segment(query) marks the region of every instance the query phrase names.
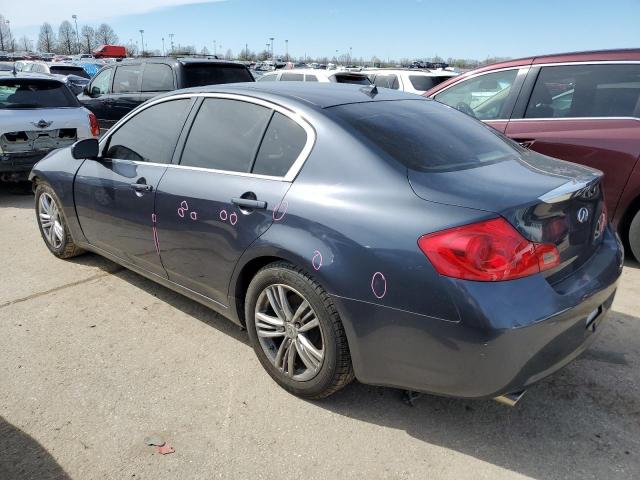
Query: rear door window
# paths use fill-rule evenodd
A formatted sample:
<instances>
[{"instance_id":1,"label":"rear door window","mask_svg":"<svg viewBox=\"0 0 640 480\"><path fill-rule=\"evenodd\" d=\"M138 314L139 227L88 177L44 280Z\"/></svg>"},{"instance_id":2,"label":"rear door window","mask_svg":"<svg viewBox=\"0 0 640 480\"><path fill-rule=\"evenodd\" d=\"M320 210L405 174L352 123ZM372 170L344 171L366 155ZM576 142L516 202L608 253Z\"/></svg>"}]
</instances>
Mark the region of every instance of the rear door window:
<instances>
[{"instance_id":1,"label":"rear door window","mask_svg":"<svg viewBox=\"0 0 640 480\"><path fill-rule=\"evenodd\" d=\"M305 130L297 123L279 112L275 112L262 141L252 172L258 174L281 177L287 175L286 174L300 154L306 144L307 136Z\"/></svg>"},{"instance_id":2,"label":"rear door window","mask_svg":"<svg viewBox=\"0 0 640 480\"><path fill-rule=\"evenodd\" d=\"M280 81L304 81L304 76L303 74L295 73L282 73L280 79Z\"/></svg>"},{"instance_id":3,"label":"rear door window","mask_svg":"<svg viewBox=\"0 0 640 480\"><path fill-rule=\"evenodd\" d=\"M251 165L272 113L271 109L244 101L210 98L204 100L191 128L182 153L181 165L235 172L249 172Z\"/></svg>"},{"instance_id":4,"label":"rear door window","mask_svg":"<svg viewBox=\"0 0 640 480\"><path fill-rule=\"evenodd\" d=\"M80 105L78 101L68 88L58 81L40 80L30 80L11 79L0 81L0 110L7 109L29 109L52 108L79 107Z\"/></svg>"},{"instance_id":5,"label":"rear door window","mask_svg":"<svg viewBox=\"0 0 640 480\"><path fill-rule=\"evenodd\" d=\"M511 89L516 79L518 68L485 74L462 81L446 89L433 97L438 101L471 115L482 120L490 120L508 118L510 112L503 111L511 94Z\"/></svg>"},{"instance_id":6,"label":"rear door window","mask_svg":"<svg viewBox=\"0 0 640 480\"><path fill-rule=\"evenodd\" d=\"M142 65L138 64L136 65L125 65L117 67L114 79L113 88L113 93L126 93L139 92L139 85L141 74Z\"/></svg>"},{"instance_id":7,"label":"rear door window","mask_svg":"<svg viewBox=\"0 0 640 480\"><path fill-rule=\"evenodd\" d=\"M243 65L225 64L217 64L213 62L209 64L185 64L184 69L184 77L185 83L184 87L191 87L218 84L234 83L239 82L252 82L253 78L249 71Z\"/></svg>"},{"instance_id":8,"label":"rear door window","mask_svg":"<svg viewBox=\"0 0 640 480\"><path fill-rule=\"evenodd\" d=\"M108 147L105 157L107 158L158 163L170 163L173 155L176 144L188 112L191 99L180 99L163 102L147 108L134 116L114 132L108 141Z\"/></svg>"},{"instance_id":9,"label":"rear door window","mask_svg":"<svg viewBox=\"0 0 640 480\"><path fill-rule=\"evenodd\" d=\"M165 64L151 63L147 63L144 68L142 82L142 86L141 90L144 92L160 92L171 91L175 89L174 77L172 68Z\"/></svg>"},{"instance_id":10,"label":"rear door window","mask_svg":"<svg viewBox=\"0 0 640 480\"><path fill-rule=\"evenodd\" d=\"M542 67L535 85L525 113L525 118L564 118L587 117L640 117L640 64L604 64L594 65L584 64L577 65Z\"/></svg>"},{"instance_id":11,"label":"rear door window","mask_svg":"<svg viewBox=\"0 0 640 480\"><path fill-rule=\"evenodd\" d=\"M310 74L306 74L305 77L305 81L310 82L318 82L317 76L315 75Z\"/></svg>"}]
</instances>

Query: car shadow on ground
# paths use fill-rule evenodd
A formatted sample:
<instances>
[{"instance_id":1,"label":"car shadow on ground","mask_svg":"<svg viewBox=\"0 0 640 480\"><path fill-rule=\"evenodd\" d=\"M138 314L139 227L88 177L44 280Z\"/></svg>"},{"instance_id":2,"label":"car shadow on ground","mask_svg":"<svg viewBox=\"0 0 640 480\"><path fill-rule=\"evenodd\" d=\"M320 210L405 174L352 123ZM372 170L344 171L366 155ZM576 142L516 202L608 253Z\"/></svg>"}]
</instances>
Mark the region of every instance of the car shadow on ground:
<instances>
[{"instance_id":1,"label":"car shadow on ground","mask_svg":"<svg viewBox=\"0 0 640 480\"><path fill-rule=\"evenodd\" d=\"M532 387L514 409L489 400L464 400L422 395L411 408L402 401L402 392L396 389L364 385L356 382L328 398L311 404L349 418L403 431L421 441L455 451L536 479L571 478L634 478L633 472L640 471L640 396L633 393L638 387L640 376L626 357L638 351L633 335L617 335L616 343L607 342L610 326L605 326L603 334L596 344L568 367ZM71 260L75 262L93 264L194 318L248 345L248 336L238 326L204 306L107 260L96 262L92 253ZM608 322L636 324L640 319L613 311Z\"/></svg>"},{"instance_id":2,"label":"car shadow on ground","mask_svg":"<svg viewBox=\"0 0 640 480\"><path fill-rule=\"evenodd\" d=\"M4 182L0 182L0 208L8 207L19 208L33 208L34 203L32 190L30 182L10 183Z\"/></svg>"},{"instance_id":3,"label":"car shadow on ground","mask_svg":"<svg viewBox=\"0 0 640 480\"><path fill-rule=\"evenodd\" d=\"M47 450L34 439L10 423L0 416L0 479L8 479L71 480L68 475Z\"/></svg>"}]
</instances>

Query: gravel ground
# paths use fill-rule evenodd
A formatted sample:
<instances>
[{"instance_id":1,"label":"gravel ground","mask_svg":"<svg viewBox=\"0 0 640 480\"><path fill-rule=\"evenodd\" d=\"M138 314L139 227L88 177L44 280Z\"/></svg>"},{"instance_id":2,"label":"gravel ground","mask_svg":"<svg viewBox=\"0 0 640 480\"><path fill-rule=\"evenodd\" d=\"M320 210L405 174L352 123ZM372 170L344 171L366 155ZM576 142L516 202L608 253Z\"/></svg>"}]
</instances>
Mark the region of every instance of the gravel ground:
<instances>
[{"instance_id":1,"label":"gravel ground","mask_svg":"<svg viewBox=\"0 0 640 480\"><path fill-rule=\"evenodd\" d=\"M402 403L399 390L353 384L325 401L308 402L289 395L270 380L257 361L244 332L212 311L93 254L66 261L58 260L48 252L37 231L30 195L17 195L0 186L0 242L3 264L0 279L0 479L178 479L242 478L493 479L638 479L640 470L640 266L628 261L616 301L600 340L575 363L530 389L517 408L508 408L491 401L463 401L423 395L412 408ZM161 456L143 440L153 434L162 436L176 452Z\"/></svg>"}]
</instances>

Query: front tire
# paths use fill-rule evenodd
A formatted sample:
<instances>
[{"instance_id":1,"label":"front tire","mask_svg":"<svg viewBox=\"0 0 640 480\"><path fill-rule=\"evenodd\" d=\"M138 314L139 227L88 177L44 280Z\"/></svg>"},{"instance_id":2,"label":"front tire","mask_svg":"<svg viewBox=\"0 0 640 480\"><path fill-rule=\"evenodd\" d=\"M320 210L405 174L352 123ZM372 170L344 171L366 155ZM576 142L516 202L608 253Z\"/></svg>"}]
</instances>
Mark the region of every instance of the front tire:
<instances>
[{"instance_id":1,"label":"front tire","mask_svg":"<svg viewBox=\"0 0 640 480\"><path fill-rule=\"evenodd\" d=\"M329 295L306 273L285 262L275 262L261 269L252 280L247 291L245 303L245 315L247 330L255 352L264 368L277 383L288 391L303 398L316 399L327 397L350 383L354 377L348 345L343 325Z\"/></svg>"},{"instance_id":2,"label":"front tire","mask_svg":"<svg viewBox=\"0 0 640 480\"><path fill-rule=\"evenodd\" d=\"M640 210L635 215L630 224L628 238L630 250L637 261L640 262Z\"/></svg>"},{"instance_id":3,"label":"front tire","mask_svg":"<svg viewBox=\"0 0 640 480\"><path fill-rule=\"evenodd\" d=\"M35 192L35 208L39 229L45 243L51 252L56 256L63 259L70 258L85 253L82 249L75 244L70 234L64 214L61 207L61 203L51 186L46 183L38 183Z\"/></svg>"}]
</instances>

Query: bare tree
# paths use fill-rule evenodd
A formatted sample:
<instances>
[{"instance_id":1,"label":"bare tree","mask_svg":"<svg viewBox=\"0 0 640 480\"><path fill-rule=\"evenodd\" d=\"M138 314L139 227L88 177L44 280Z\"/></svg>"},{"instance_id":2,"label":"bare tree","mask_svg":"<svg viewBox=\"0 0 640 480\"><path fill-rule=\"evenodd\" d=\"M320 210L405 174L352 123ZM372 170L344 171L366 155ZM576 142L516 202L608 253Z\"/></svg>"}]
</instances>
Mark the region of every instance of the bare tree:
<instances>
[{"instance_id":1,"label":"bare tree","mask_svg":"<svg viewBox=\"0 0 640 480\"><path fill-rule=\"evenodd\" d=\"M33 42L26 36L22 36L19 41L20 48L23 48L25 52L31 52L33 49Z\"/></svg>"},{"instance_id":2,"label":"bare tree","mask_svg":"<svg viewBox=\"0 0 640 480\"><path fill-rule=\"evenodd\" d=\"M209 54L209 51L206 46L204 46L201 51L201 55L206 56L210 55Z\"/></svg>"},{"instance_id":3,"label":"bare tree","mask_svg":"<svg viewBox=\"0 0 640 480\"><path fill-rule=\"evenodd\" d=\"M37 50L41 52L50 53L55 49L56 45L56 40L54 32L52 26L46 22L41 25L38 39L37 44Z\"/></svg>"},{"instance_id":4,"label":"bare tree","mask_svg":"<svg viewBox=\"0 0 640 480\"><path fill-rule=\"evenodd\" d=\"M227 49L227 50L224 57L227 60L232 60L234 58L233 53L231 49Z\"/></svg>"},{"instance_id":5,"label":"bare tree","mask_svg":"<svg viewBox=\"0 0 640 480\"><path fill-rule=\"evenodd\" d=\"M105 23L101 23L96 32L96 42L103 45L118 44L118 37L111 26Z\"/></svg>"},{"instance_id":6,"label":"bare tree","mask_svg":"<svg viewBox=\"0 0 640 480\"><path fill-rule=\"evenodd\" d=\"M60 24L58 32L58 36L59 48L61 53L72 54L75 41L75 31L72 25L69 21L65 20Z\"/></svg>"},{"instance_id":7,"label":"bare tree","mask_svg":"<svg viewBox=\"0 0 640 480\"><path fill-rule=\"evenodd\" d=\"M96 34L94 28L90 26L84 25L81 30L81 39L82 49L84 53L91 54L96 47Z\"/></svg>"},{"instance_id":8,"label":"bare tree","mask_svg":"<svg viewBox=\"0 0 640 480\"><path fill-rule=\"evenodd\" d=\"M138 48L136 44L131 41L125 45L125 48L127 56L132 57L138 54Z\"/></svg>"},{"instance_id":9,"label":"bare tree","mask_svg":"<svg viewBox=\"0 0 640 480\"><path fill-rule=\"evenodd\" d=\"M11 34L9 29L9 25L7 25L6 20L3 15L0 15L0 51L10 50L12 42L11 41Z\"/></svg>"}]
</instances>

